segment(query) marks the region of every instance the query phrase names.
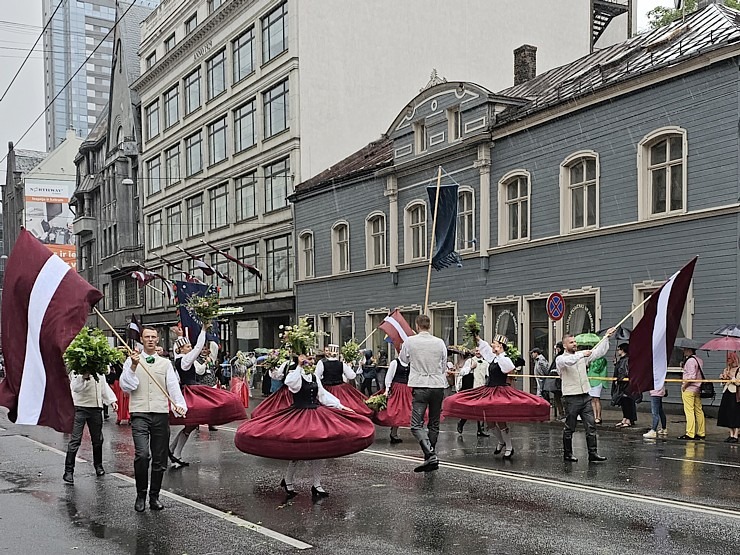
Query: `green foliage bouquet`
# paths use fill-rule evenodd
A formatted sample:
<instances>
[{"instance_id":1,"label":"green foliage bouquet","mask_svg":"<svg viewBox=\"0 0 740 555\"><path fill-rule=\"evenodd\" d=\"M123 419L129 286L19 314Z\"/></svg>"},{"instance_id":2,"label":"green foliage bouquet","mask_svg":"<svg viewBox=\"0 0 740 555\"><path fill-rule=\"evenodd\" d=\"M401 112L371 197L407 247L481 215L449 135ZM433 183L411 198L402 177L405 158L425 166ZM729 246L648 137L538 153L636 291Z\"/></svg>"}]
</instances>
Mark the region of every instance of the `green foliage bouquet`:
<instances>
[{"instance_id":1,"label":"green foliage bouquet","mask_svg":"<svg viewBox=\"0 0 740 555\"><path fill-rule=\"evenodd\" d=\"M284 347L290 350L297 355L306 355L311 353L317 346L319 334L312 329L305 318L301 318L296 326L279 326L283 331L280 335Z\"/></svg>"},{"instance_id":2,"label":"green foliage bouquet","mask_svg":"<svg viewBox=\"0 0 740 555\"><path fill-rule=\"evenodd\" d=\"M361 355L361 351L358 342L353 338L344 343L340 350L344 361L349 364L353 364L359 359Z\"/></svg>"},{"instance_id":3,"label":"green foliage bouquet","mask_svg":"<svg viewBox=\"0 0 740 555\"><path fill-rule=\"evenodd\" d=\"M125 357L121 351L111 346L102 331L98 329L83 327L82 329L71 343L63 355L64 361L69 371L76 374L89 374L95 381L99 381L99 375L106 375L109 365L123 362Z\"/></svg>"},{"instance_id":4,"label":"green foliage bouquet","mask_svg":"<svg viewBox=\"0 0 740 555\"><path fill-rule=\"evenodd\" d=\"M204 296L200 296L194 295L190 296L184 306L190 313L201 325L210 326L211 322L217 318L219 310L219 297L218 292L213 291Z\"/></svg>"},{"instance_id":5,"label":"green foliage bouquet","mask_svg":"<svg viewBox=\"0 0 740 555\"><path fill-rule=\"evenodd\" d=\"M268 369L272 369L277 368L284 362L289 359L289 350L282 348L278 349L274 349L269 352L266 359L262 362L262 366Z\"/></svg>"},{"instance_id":6,"label":"green foliage bouquet","mask_svg":"<svg viewBox=\"0 0 740 555\"><path fill-rule=\"evenodd\" d=\"M387 395L382 393L380 394L376 394L370 397L364 401L366 405L376 412L379 412L387 408Z\"/></svg>"},{"instance_id":7,"label":"green foliage bouquet","mask_svg":"<svg viewBox=\"0 0 740 555\"><path fill-rule=\"evenodd\" d=\"M469 349L474 349L477 345L476 337L480 336L481 326L477 319L477 314L472 314L466 317L463 327L463 331L464 345Z\"/></svg>"}]
</instances>

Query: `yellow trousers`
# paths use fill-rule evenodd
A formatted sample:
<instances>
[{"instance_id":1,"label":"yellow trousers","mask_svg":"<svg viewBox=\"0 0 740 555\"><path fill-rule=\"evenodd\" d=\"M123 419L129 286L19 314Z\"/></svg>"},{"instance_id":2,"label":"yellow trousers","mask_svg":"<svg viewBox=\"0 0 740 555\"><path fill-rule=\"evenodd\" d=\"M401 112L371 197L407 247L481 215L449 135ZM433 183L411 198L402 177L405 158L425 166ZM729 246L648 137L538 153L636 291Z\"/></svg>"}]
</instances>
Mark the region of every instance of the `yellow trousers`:
<instances>
[{"instance_id":1,"label":"yellow trousers","mask_svg":"<svg viewBox=\"0 0 740 555\"><path fill-rule=\"evenodd\" d=\"M686 419L686 435L692 438L698 436L704 437L706 435L705 420L701 399L699 393L684 391L682 393L683 406Z\"/></svg>"}]
</instances>

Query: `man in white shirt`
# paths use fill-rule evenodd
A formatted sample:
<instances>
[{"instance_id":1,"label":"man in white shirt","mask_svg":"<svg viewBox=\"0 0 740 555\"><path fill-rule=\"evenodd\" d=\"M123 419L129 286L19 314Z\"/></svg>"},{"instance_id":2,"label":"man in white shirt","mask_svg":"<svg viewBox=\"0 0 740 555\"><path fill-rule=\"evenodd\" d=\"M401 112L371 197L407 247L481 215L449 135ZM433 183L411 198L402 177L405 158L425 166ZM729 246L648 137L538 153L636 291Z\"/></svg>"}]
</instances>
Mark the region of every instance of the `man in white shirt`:
<instances>
[{"instance_id":1,"label":"man in white shirt","mask_svg":"<svg viewBox=\"0 0 740 555\"><path fill-rule=\"evenodd\" d=\"M573 455L572 436L576 428L579 415L586 428L586 437L589 456L589 462L600 462L605 461L606 457L600 456L597 451L597 440L595 419L589 394L590 386L587 374L587 364L605 355L609 349L609 343L608 338L616 332L615 328L610 328L607 332L604 339L592 350L577 351L577 345L574 335L566 334L563 338L564 353L558 356L556 360L556 368L561 377L563 402L566 408L566 417L563 435L564 458L565 462L578 462L577 458Z\"/></svg>"},{"instance_id":2,"label":"man in white shirt","mask_svg":"<svg viewBox=\"0 0 740 555\"><path fill-rule=\"evenodd\" d=\"M415 321L417 335L408 337L404 342L399 355L400 361L410 366L408 385L412 390L413 397L411 421L411 431L420 444L425 457L425 463L415 468L415 472L427 472L437 470L439 464L435 449L439 433L440 416L445 389L448 385L446 376L447 368L447 348L443 340L429 334L431 323L428 315L418 315ZM424 416L428 409L428 429L424 429Z\"/></svg>"},{"instance_id":3,"label":"man in white shirt","mask_svg":"<svg viewBox=\"0 0 740 555\"><path fill-rule=\"evenodd\" d=\"M134 508L138 512L144 511L147 491L149 491L150 509L156 511L164 509L159 497L163 475L167 467L169 436L170 436L169 417L170 408L177 416L184 416L188 410L179 386L177 375L169 359L158 356L156 350L159 339L157 329L145 325L140 333L144 349L142 354L135 352L125 361L120 381L122 390L130 393L130 407L132 432L135 448L134 465L137 493L137 497ZM152 460L151 479L151 487L148 478L150 458ZM163 391L167 392L174 405L170 407L169 400Z\"/></svg>"}]
</instances>

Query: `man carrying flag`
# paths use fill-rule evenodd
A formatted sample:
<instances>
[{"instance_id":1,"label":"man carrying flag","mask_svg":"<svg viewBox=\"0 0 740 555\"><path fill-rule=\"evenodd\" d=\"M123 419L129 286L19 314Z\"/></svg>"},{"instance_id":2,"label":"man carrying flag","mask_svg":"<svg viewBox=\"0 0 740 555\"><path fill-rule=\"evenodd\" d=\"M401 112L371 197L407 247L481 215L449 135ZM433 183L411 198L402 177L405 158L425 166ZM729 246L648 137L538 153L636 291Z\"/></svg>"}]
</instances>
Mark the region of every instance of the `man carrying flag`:
<instances>
[{"instance_id":1,"label":"man carrying flag","mask_svg":"<svg viewBox=\"0 0 740 555\"><path fill-rule=\"evenodd\" d=\"M6 378L0 385L0 406L8 407L10 420L18 424L49 426L60 432L72 433L75 411L70 389L70 383L62 356L66 349L85 323L91 307L103 297L102 293L93 287L26 230L22 230L7 262L1 311L7 316L2 321L3 352L6 365Z\"/></svg>"}]
</instances>

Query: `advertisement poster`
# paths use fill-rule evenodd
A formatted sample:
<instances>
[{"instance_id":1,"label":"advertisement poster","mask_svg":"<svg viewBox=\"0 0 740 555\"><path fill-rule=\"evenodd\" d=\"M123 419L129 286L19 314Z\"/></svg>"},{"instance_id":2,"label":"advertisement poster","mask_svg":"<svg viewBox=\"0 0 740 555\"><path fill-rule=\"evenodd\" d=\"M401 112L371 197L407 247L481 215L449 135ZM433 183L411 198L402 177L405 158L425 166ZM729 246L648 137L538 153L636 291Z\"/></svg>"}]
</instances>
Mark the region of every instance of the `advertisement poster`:
<instances>
[{"instance_id":1,"label":"advertisement poster","mask_svg":"<svg viewBox=\"0 0 740 555\"><path fill-rule=\"evenodd\" d=\"M76 269L76 255L75 236L72 231L72 226L74 215L70 209L69 202L75 186L74 181L49 180L25 180L25 226L30 232L74 269Z\"/></svg>"}]
</instances>

